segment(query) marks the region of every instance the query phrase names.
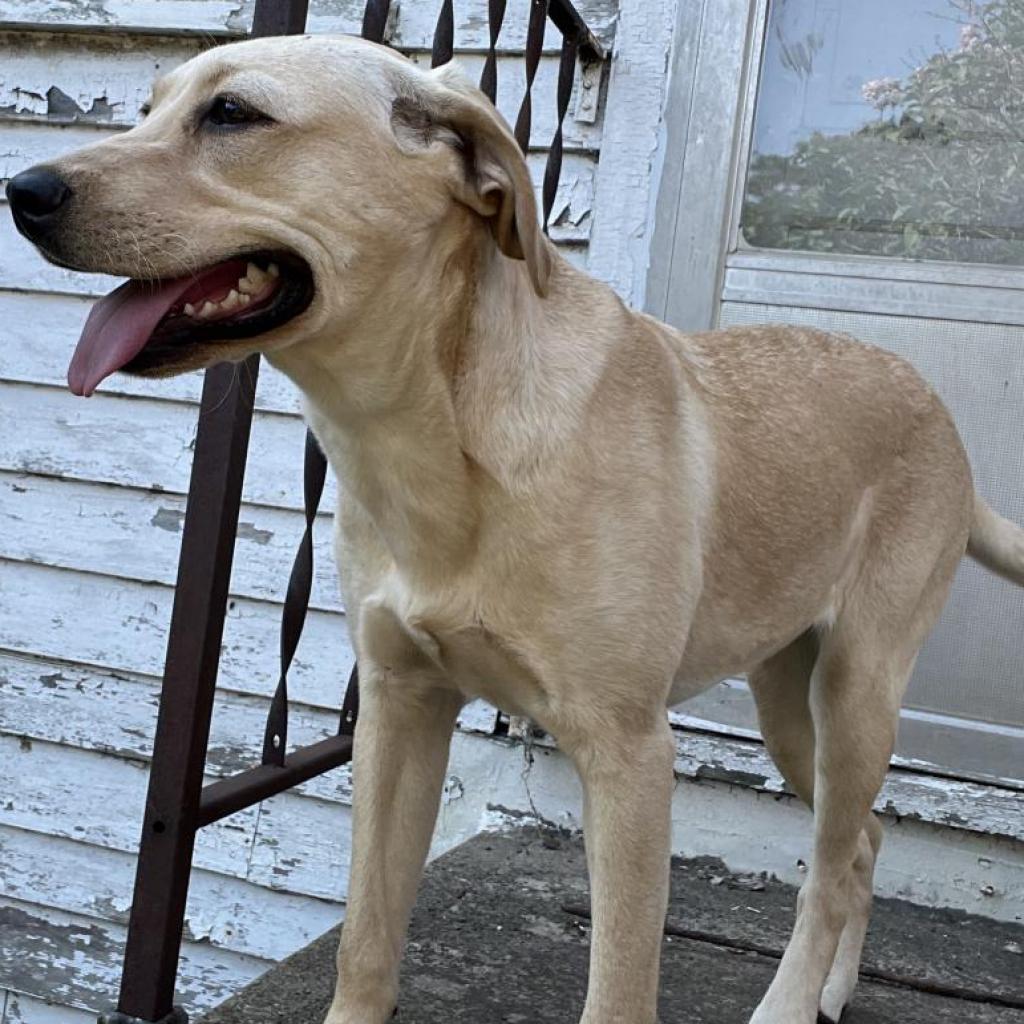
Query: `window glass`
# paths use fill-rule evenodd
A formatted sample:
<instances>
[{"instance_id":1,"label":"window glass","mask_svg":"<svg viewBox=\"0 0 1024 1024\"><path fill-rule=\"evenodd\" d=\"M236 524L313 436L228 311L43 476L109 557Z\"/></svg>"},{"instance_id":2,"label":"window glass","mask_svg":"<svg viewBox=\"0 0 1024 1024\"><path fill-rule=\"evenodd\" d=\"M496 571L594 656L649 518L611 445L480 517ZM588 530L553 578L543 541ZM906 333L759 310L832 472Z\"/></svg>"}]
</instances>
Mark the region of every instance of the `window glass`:
<instances>
[{"instance_id":1,"label":"window glass","mask_svg":"<svg viewBox=\"0 0 1024 1024\"><path fill-rule=\"evenodd\" d=\"M771 0L763 65L741 223L741 237L746 247L968 262L1024 264L1024 0Z\"/></svg>"}]
</instances>

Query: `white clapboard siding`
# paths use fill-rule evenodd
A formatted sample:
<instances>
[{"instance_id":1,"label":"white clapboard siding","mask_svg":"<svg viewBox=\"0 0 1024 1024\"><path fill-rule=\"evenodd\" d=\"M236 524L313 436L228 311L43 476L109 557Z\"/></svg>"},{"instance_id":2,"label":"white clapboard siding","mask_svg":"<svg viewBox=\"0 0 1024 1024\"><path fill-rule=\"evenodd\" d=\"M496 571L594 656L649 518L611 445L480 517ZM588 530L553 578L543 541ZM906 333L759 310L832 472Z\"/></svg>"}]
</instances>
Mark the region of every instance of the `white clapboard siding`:
<instances>
[{"instance_id":1,"label":"white clapboard siding","mask_svg":"<svg viewBox=\"0 0 1024 1024\"><path fill-rule=\"evenodd\" d=\"M124 925L128 923L135 872L135 855L79 842L44 837L25 830L0 826L0 880L8 897L27 904L46 892L54 909ZM199 869L193 873L185 925L185 940L189 943L206 942L223 949L275 962L292 952L296 938L307 944L338 923L343 915L339 904L307 899L271 890L257 893L244 881ZM339 836L325 836L322 842L340 844Z\"/></svg>"},{"instance_id":2,"label":"white clapboard siding","mask_svg":"<svg viewBox=\"0 0 1024 1024\"><path fill-rule=\"evenodd\" d=\"M75 663L0 651L0 731L8 735L128 758L141 763L150 761L160 689L159 679L120 670L115 672ZM263 731L269 707L269 698L223 688L217 691L207 762L207 774L219 778L254 765L261 756ZM311 744L336 733L340 709L314 707L293 699L289 711L289 747ZM351 800L351 770L347 764L299 785L293 792L348 805ZM460 728L465 732L491 732L494 710L480 700L467 705L460 716Z\"/></svg>"},{"instance_id":3,"label":"white clapboard siding","mask_svg":"<svg viewBox=\"0 0 1024 1024\"><path fill-rule=\"evenodd\" d=\"M173 588L14 562L0 563L0 649L156 677L161 676ZM239 598L229 601L219 677L226 688L268 697L277 683L277 642L280 608L276 605ZM298 702L326 708L335 708L354 661L343 617L311 610L289 677L290 693Z\"/></svg>"},{"instance_id":4,"label":"white clapboard siding","mask_svg":"<svg viewBox=\"0 0 1024 1024\"><path fill-rule=\"evenodd\" d=\"M151 757L161 683L154 678L38 657L0 652L0 721L4 734L145 762ZM263 732L270 704L268 698L222 688L217 692L207 762L207 775L220 778L257 764L261 756ZM311 744L337 732L339 708L315 708L294 700L289 707L288 748ZM292 792L347 805L351 798L351 773L347 765L303 783Z\"/></svg>"},{"instance_id":5,"label":"white clapboard siding","mask_svg":"<svg viewBox=\"0 0 1024 1024\"><path fill-rule=\"evenodd\" d=\"M64 480L0 472L0 558L171 585L175 582L185 508L184 496L99 484L81 484L70 501ZM231 586L232 595L281 602L305 522L300 514L262 506L243 506L240 513ZM333 553L331 520L324 514L315 525L314 581L311 608L341 611Z\"/></svg>"},{"instance_id":6,"label":"white clapboard siding","mask_svg":"<svg viewBox=\"0 0 1024 1024\"><path fill-rule=\"evenodd\" d=\"M162 34L190 33L234 37L246 33L251 25L254 0L71 0L0 0L0 27L39 29L58 27L138 33L147 32ZM430 49L440 3L425 0L395 4L396 12L389 24L388 42L402 49ZM361 26L365 0L311 0L306 28L313 33L359 33ZM489 44L487 0L457 0L454 6L456 38L461 49L484 50ZM578 0L576 5L605 47L609 45L618 7L617 0ZM520 51L525 43L529 6L525 3L509 3L498 45L503 50ZM545 49L557 50L561 37L554 25L549 25L545 38Z\"/></svg>"},{"instance_id":7,"label":"white clapboard siding","mask_svg":"<svg viewBox=\"0 0 1024 1024\"><path fill-rule=\"evenodd\" d=\"M40 999L34 996L0 988L0 1024L95 1024L96 1013Z\"/></svg>"},{"instance_id":8,"label":"white clapboard siding","mask_svg":"<svg viewBox=\"0 0 1024 1024\"><path fill-rule=\"evenodd\" d=\"M44 994L55 1003L81 1009L108 1008L116 1000L125 933L125 926L11 900L0 906L0 958L7 986L16 991ZM178 1000L193 1013L209 1008L231 995L242 984L255 978L269 966L265 961L223 950L208 943L193 944L183 949L179 971Z\"/></svg>"},{"instance_id":9,"label":"white clapboard siding","mask_svg":"<svg viewBox=\"0 0 1024 1024\"><path fill-rule=\"evenodd\" d=\"M83 842L101 848L131 852L137 848L145 800L148 766L128 759L0 734L0 825ZM256 808L249 808L199 832L196 849L195 866L223 875L244 878L259 815Z\"/></svg>"},{"instance_id":10,"label":"white clapboard siding","mask_svg":"<svg viewBox=\"0 0 1024 1024\"><path fill-rule=\"evenodd\" d=\"M175 402L157 402L99 393L88 399L75 398L65 389L0 381L0 470L53 476L187 494L198 411L194 406ZM302 509L302 455L306 428L296 417L259 413L255 415L243 496L249 503L296 509ZM322 508L334 509L335 485L329 477Z\"/></svg>"},{"instance_id":11,"label":"white clapboard siding","mask_svg":"<svg viewBox=\"0 0 1024 1024\"><path fill-rule=\"evenodd\" d=\"M0 50L5 56L0 73L0 111L9 117L75 120L107 124L131 125L136 123L155 79L199 53L204 47L198 40L149 36L89 36L70 34L0 32ZM532 142L540 147L550 145L557 123L557 96L558 58L554 54L541 57L533 90ZM498 61L498 109L513 124L523 95L525 80L524 62L518 55L506 55ZM600 125L566 118L565 145L590 150L599 149ZM471 79L478 80L485 60L481 54L457 54L457 60ZM429 54L411 53L418 63L429 63Z\"/></svg>"},{"instance_id":12,"label":"white clapboard siding","mask_svg":"<svg viewBox=\"0 0 1024 1024\"><path fill-rule=\"evenodd\" d=\"M148 769L130 760L42 742L0 735L0 826L79 842L101 849L133 853L137 847ZM347 804L287 792L199 831L194 866L220 876L248 881L265 888L338 901L344 900L347 885L351 812Z\"/></svg>"}]
</instances>

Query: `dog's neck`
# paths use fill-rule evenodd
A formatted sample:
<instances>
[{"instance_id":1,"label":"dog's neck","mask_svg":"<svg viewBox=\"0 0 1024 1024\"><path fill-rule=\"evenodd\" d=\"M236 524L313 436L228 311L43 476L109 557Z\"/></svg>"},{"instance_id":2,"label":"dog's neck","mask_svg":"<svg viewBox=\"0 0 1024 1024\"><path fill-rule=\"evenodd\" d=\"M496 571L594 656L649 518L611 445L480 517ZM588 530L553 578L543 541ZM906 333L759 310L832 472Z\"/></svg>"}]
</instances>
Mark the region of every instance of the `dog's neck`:
<instances>
[{"instance_id":1,"label":"dog's neck","mask_svg":"<svg viewBox=\"0 0 1024 1024\"><path fill-rule=\"evenodd\" d=\"M498 255L492 244L479 247L470 258L424 259L405 273L388 274L356 322L338 336L317 338L271 356L271 361L298 383L306 398L307 416L346 494L365 509L402 572L435 584L459 572L475 553L483 488L521 491L530 487L547 452L559 444L559 433L572 421L572 411L586 384L576 363L569 380L569 359L563 372L557 344L550 343L557 324L564 276L580 276L556 256L550 297L542 300L534 292L524 264Z\"/></svg>"}]
</instances>

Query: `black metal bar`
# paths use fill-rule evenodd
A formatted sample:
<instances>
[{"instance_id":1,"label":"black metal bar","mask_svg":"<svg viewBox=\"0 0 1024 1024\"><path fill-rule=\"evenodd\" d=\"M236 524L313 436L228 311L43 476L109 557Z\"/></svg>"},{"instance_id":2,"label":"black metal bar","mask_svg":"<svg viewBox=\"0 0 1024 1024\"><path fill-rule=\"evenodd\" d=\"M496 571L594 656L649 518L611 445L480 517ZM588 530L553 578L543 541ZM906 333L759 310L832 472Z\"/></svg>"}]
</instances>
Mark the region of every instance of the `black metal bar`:
<instances>
[{"instance_id":1,"label":"black metal bar","mask_svg":"<svg viewBox=\"0 0 1024 1024\"><path fill-rule=\"evenodd\" d=\"M259 359L252 356L240 374L234 366L221 364L207 371L204 382L160 704L118 1009L126 1017L153 1022L168 1018L171 1012L212 711Z\"/></svg>"},{"instance_id":2,"label":"black metal bar","mask_svg":"<svg viewBox=\"0 0 1024 1024\"><path fill-rule=\"evenodd\" d=\"M304 503L305 529L293 563L285 598L280 635L280 672L278 685L269 712L265 730L262 760L263 765L284 765L288 726L288 701L287 676L300 641L310 600L314 569L313 530L324 487L327 467L326 460L312 432L307 430L304 461Z\"/></svg>"},{"instance_id":3,"label":"black metal bar","mask_svg":"<svg viewBox=\"0 0 1024 1024\"><path fill-rule=\"evenodd\" d=\"M203 827L351 761L353 741L348 735L331 737L293 752L287 757L283 766L260 765L211 784L203 790L198 819L198 827Z\"/></svg>"},{"instance_id":4,"label":"black metal bar","mask_svg":"<svg viewBox=\"0 0 1024 1024\"><path fill-rule=\"evenodd\" d=\"M431 66L436 67L446 64L451 61L454 53L454 17L453 0L443 0L432 43L432 51Z\"/></svg>"},{"instance_id":5,"label":"black metal bar","mask_svg":"<svg viewBox=\"0 0 1024 1024\"><path fill-rule=\"evenodd\" d=\"M368 0L364 12L362 27L362 37L374 42L383 43L385 37L390 7L390 0Z\"/></svg>"},{"instance_id":6,"label":"black metal bar","mask_svg":"<svg viewBox=\"0 0 1024 1024\"><path fill-rule=\"evenodd\" d=\"M526 69L526 87L513 132L524 154L528 151L532 122L532 90L542 54L547 18L549 0L531 0L531 8L529 18L525 51Z\"/></svg>"},{"instance_id":7,"label":"black metal bar","mask_svg":"<svg viewBox=\"0 0 1024 1024\"><path fill-rule=\"evenodd\" d=\"M480 89L485 93L492 103L496 103L497 91L497 44L503 24L506 11L506 0L489 0L488 7L489 41L488 51L480 81Z\"/></svg>"},{"instance_id":8,"label":"black metal bar","mask_svg":"<svg viewBox=\"0 0 1024 1024\"><path fill-rule=\"evenodd\" d=\"M355 726L359 710L359 683L358 664L355 664L352 670L346 691L340 718L338 735L345 736L354 736Z\"/></svg>"},{"instance_id":9,"label":"black metal bar","mask_svg":"<svg viewBox=\"0 0 1024 1024\"><path fill-rule=\"evenodd\" d=\"M257 0L250 34L254 37L293 34L301 34L306 26L308 11L308 0Z\"/></svg>"},{"instance_id":10,"label":"black metal bar","mask_svg":"<svg viewBox=\"0 0 1024 1024\"><path fill-rule=\"evenodd\" d=\"M564 38L574 40L579 51L580 59L586 63L603 60L605 56L604 48L570 0L550 0L549 16Z\"/></svg>"},{"instance_id":11,"label":"black metal bar","mask_svg":"<svg viewBox=\"0 0 1024 1024\"><path fill-rule=\"evenodd\" d=\"M557 125L546 163L542 192L543 223L545 231L548 231L550 218L556 196L558 183L560 179L563 155L563 126L571 96L576 65L577 49L575 42L568 37L563 37L557 89Z\"/></svg>"}]
</instances>

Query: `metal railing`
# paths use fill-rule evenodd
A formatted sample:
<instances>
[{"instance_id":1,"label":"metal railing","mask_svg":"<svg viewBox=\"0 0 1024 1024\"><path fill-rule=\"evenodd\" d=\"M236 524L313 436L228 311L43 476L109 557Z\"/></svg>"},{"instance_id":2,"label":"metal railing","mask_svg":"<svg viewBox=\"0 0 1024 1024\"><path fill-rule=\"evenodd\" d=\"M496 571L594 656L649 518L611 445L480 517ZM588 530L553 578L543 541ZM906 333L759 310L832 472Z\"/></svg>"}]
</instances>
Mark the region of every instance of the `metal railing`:
<instances>
[{"instance_id":1,"label":"metal railing","mask_svg":"<svg viewBox=\"0 0 1024 1024\"><path fill-rule=\"evenodd\" d=\"M228 363L209 368L204 380L137 869L117 1011L101 1016L101 1024L187 1024L187 1014L173 1002L195 839L199 829L350 761L358 706L358 673L354 668L343 701L337 735L287 754L288 718L287 676L306 618L313 575L313 528L326 476L326 462L313 436L307 433L304 466L305 531L289 579L282 620L279 682L268 714L261 764L206 786L203 782L259 362L253 355L240 373ZM553 209L562 165L562 127L571 97L577 59L589 63L603 59L602 48L569 0L531 0L525 49L526 90L515 124L516 138L525 153L530 140L533 89L549 17L563 35L557 90L557 126L543 178L542 207L546 229ZM299 33L305 28L308 0L256 0L251 36ZM508 0L488 0L489 40L480 86L493 102L496 94L499 40ZM443 0L433 40L432 65L444 64L454 55L454 0ZM368 0L364 15L362 36L384 42L391 0Z\"/></svg>"}]
</instances>

